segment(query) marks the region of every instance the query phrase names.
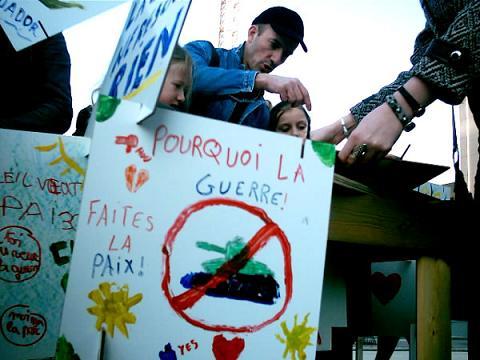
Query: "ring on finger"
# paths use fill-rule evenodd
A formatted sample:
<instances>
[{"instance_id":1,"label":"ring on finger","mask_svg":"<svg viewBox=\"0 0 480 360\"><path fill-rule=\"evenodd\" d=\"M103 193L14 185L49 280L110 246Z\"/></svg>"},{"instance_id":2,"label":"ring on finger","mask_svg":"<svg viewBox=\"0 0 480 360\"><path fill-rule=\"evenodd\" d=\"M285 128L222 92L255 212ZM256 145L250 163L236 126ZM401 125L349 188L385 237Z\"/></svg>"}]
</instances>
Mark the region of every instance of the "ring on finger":
<instances>
[{"instance_id":1,"label":"ring on finger","mask_svg":"<svg viewBox=\"0 0 480 360\"><path fill-rule=\"evenodd\" d=\"M354 147L352 152L351 154L354 158L363 157L367 154L368 149L368 145L364 143Z\"/></svg>"}]
</instances>

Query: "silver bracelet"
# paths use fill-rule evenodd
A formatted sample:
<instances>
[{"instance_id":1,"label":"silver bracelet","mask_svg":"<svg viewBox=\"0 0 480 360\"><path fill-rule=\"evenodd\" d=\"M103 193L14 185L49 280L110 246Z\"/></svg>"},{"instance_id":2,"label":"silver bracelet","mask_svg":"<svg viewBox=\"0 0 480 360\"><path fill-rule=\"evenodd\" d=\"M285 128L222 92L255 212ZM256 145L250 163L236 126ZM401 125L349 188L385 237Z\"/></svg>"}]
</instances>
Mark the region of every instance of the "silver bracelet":
<instances>
[{"instance_id":1,"label":"silver bracelet","mask_svg":"<svg viewBox=\"0 0 480 360\"><path fill-rule=\"evenodd\" d=\"M342 128L343 133L345 138L348 138L349 134L349 131L346 125L345 121L345 117L341 117L340 120Z\"/></svg>"},{"instance_id":2,"label":"silver bracelet","mask_svg":"<svg viewBox=\"0 0 480 360\"><path fill-rule=\"evenodd\" d=\"M415 126L415 122L414 124L411 119L409 119L400 105L393 95L387 95L386 97L386 101L389 106L396 116L397 118L400 122L402 126L404 131L408 132L412 130Z\"/></svg>"}]
</instances>

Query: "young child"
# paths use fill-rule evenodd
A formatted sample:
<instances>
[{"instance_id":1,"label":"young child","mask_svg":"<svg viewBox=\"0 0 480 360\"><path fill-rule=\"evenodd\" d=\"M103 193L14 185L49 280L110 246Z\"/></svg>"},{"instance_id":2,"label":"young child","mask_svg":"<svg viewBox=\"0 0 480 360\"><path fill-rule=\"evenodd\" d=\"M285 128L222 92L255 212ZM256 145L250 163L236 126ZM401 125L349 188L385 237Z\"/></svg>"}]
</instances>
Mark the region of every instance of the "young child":
<instances>
[{"instance_id":1,"label":"young child","mask_svg":"<svg viewBox=\"0 0 480 360\"><path fill-rule=\"evenodd\" d=\"M164 83L158 98L158 106L165 106L188 112L191 100L192 78L192 61L190 56L185 49L177 44L175 47Z\"/></svg>"},{"instance_id":2,"label":"young child","mask_svg":"<svg viewBox=\"0 0 480 360\"><path fill-rule=\"evenodd\" d=\"M294 107L288 101L282 101L274 106L271 110L270 115L269 129L273 131L299 137L306 139L310 138L310 118L304 107L301 105Z\"/></svg>"}]
</instances>

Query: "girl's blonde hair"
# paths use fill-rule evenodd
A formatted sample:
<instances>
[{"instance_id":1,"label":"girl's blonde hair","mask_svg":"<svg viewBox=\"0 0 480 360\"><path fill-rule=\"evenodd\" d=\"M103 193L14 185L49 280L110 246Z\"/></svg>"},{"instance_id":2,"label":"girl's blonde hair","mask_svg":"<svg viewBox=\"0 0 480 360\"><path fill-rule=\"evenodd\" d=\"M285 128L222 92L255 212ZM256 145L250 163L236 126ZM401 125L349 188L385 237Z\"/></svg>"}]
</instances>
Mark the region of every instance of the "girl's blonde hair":
<instances>
[{"instance_id":1,"label":"girl's blonde hair","mask_svg":"<svg viewBox=\"0 0 480 360\"><path fill-rule=\"evenodd\" d=\"M185 66L187 77L185 80L185 101L182 106L182 110L187 111L190 109L191 102L192 98L192 93L193 71L193 64L191 56L188 53L182 46L176 44L173 52L171 60L170 65L174 63L183 63Z\"/></svg>"}]
</instances>

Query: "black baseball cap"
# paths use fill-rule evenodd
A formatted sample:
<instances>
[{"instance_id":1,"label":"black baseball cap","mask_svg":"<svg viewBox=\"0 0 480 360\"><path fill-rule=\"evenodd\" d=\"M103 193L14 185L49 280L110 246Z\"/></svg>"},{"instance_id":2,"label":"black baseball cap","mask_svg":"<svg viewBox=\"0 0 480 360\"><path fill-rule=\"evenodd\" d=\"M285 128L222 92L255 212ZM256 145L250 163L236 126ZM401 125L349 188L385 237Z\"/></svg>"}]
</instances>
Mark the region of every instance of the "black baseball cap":
<instances>
[{"instance_id":1,"label":"black baseball cap","mask_svg":"<svg viewBox=\"0 0 480 360\"><path fill-rule=\"evenodd\" d=\"M305 52L307 52L307 47L303 41L304 33L304 26L301 17L294 11L284 7L278 6L269 8L264 11L253 20L252 25L261 24L270 24L274 31L280 35L289 37L299 42Z\"/></svg>"}]
</instances>

